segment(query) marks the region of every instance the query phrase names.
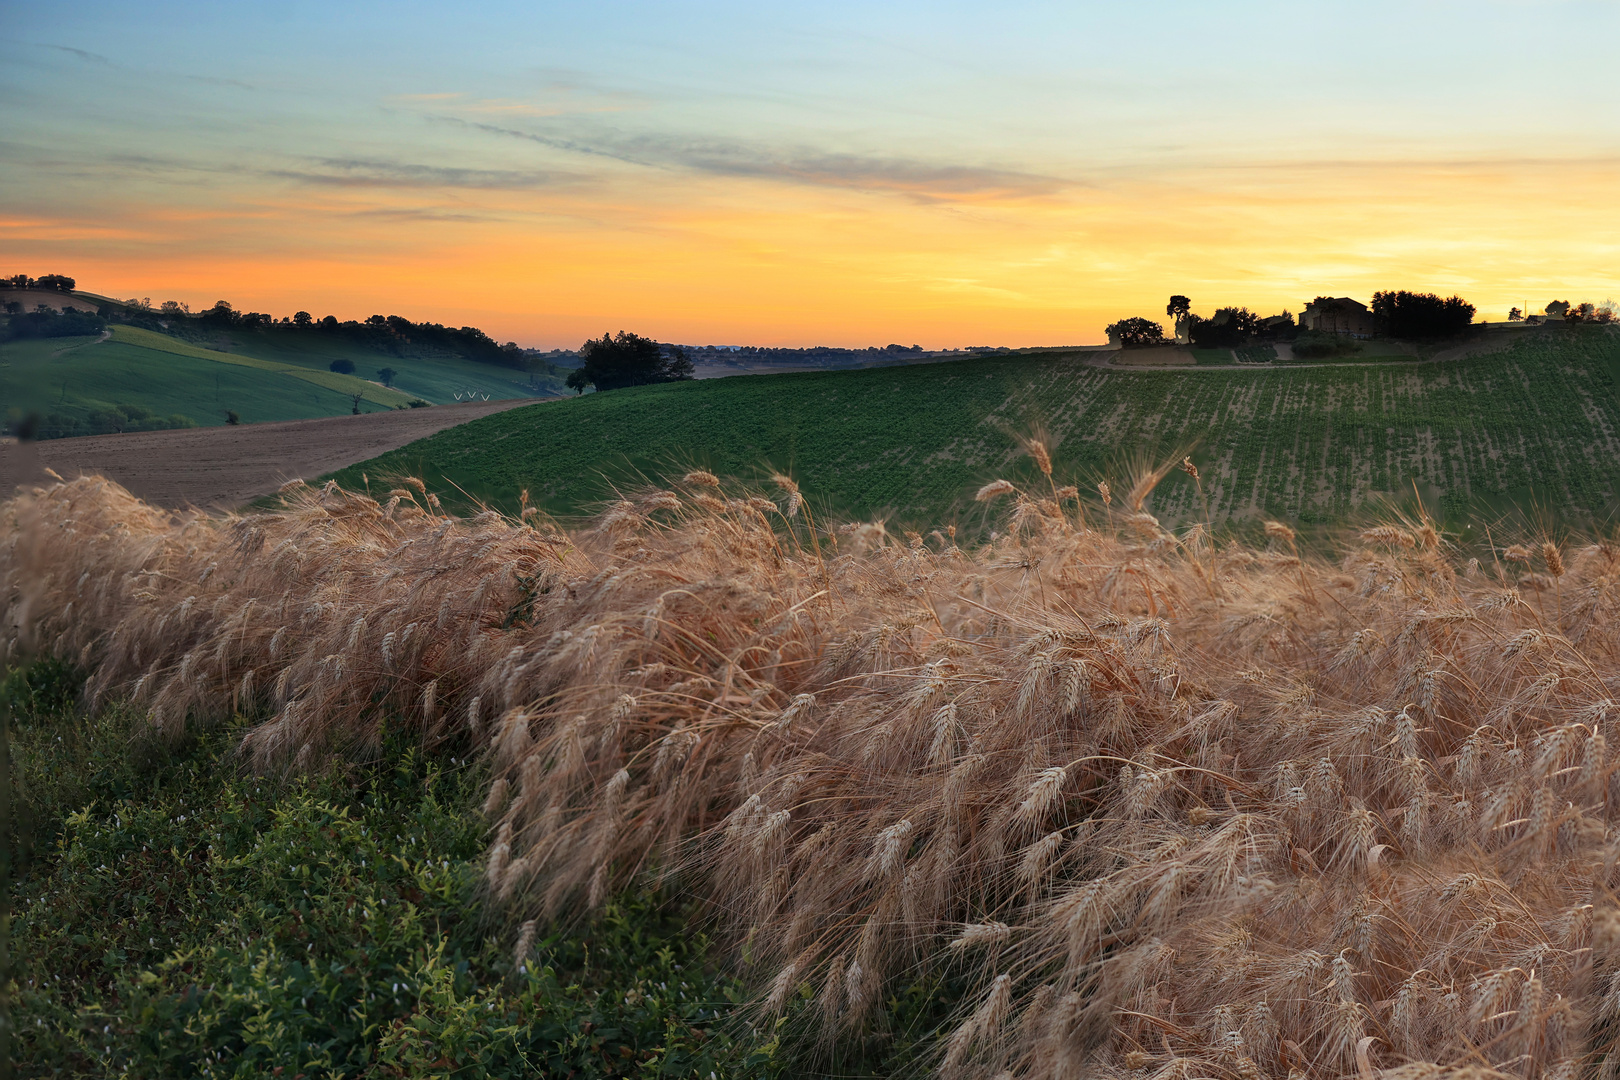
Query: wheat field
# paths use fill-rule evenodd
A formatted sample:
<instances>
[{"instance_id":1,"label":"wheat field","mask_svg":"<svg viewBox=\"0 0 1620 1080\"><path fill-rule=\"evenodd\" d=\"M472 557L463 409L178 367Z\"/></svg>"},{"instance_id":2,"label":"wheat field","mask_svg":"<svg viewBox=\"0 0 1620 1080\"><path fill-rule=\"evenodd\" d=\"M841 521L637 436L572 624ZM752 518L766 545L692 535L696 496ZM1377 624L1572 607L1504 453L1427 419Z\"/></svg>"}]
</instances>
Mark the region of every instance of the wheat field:
<instances>
[{"instance_id":1,"label":"wheat field","mask_svg":"<svg viewBox=\"0 0 1620 1080\"><path fill-rule=\"evenodd\" d=\"M617 502L584 528L564 532L536 511L453 518L410 480L380 501L336 487L289 487L284 510L223 518L163 512L94 477L26 491L0 508L0 663L43 651L87 672L86 702L132 697L164 732L241 715L257 719L240 746L244 765L267 771L305 768L376 744L382 725L413 724L429 747L475 747L489 761L487 890L511 915L520 952L540 919L583 916L619 888L671 880L702 901L766 1014L809 996L819 1037L835 1040L879 1022L886 988L921 971L951 971L975 988L935 1059L941 1075L1035 1077L1612 1076L1620 1014L1620 906L1616 902L1616 596L1620 543L1531 536L1469 556L1422 518L1355 533L1332 559L1298 551L1288 527L1271 523L1263 549L1215 542L1201 525L1170 533L1150 513L1160 470L1085 494L1053 483L1044 446L1028 443L1042 490L996 481L979 492L1005 523L991 543L962 551L948 532L890 536L880 523L815 523L791 478L748 492L701 472Z\"/></svg>"}]
</instances>

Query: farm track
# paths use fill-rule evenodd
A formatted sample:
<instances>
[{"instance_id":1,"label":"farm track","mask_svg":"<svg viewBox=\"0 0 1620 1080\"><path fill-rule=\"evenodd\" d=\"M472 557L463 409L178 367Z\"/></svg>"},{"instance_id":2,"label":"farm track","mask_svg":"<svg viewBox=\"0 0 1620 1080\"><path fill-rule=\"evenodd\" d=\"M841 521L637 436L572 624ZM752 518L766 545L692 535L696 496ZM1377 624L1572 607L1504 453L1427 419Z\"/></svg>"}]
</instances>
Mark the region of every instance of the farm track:
<instances>
[{"instance_id":1,"label":"farm track","mask_svg":"<svg viewBox=\"0 0 1620 1080\"><path fill-rule=\"evenodd\" d=\"M315 477L382 454L459 424L533 402L527 398L294 421L70 438L0 446L0 496L9 496L16 486L48 480L47 467L67 479L86 474L104 474L148 502L170 508L234 509L271 491L288 479Z\"/></svg>"}]
</instances>

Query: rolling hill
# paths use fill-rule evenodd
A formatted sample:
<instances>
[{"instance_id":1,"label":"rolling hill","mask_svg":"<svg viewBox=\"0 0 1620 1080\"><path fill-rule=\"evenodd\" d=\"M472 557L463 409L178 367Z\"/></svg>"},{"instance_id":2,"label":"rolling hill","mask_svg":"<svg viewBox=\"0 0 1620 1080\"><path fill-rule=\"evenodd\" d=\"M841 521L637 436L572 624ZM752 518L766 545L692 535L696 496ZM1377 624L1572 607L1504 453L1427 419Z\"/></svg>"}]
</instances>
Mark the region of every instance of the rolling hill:
<instances>
[{"instance_id":1,"label":"rolling hill","mask_svg":"<svg viewBox=\"0 0 1620 1080\"><path fill-rule=\"evenodd\" d=\"M1338 522L1385 496L1400 498L1415 491L1452 521L1471 511L1538 507L1578 517L1605 516L1620 492L1620 334L1592 328L1528 334L1506 350L1441 362L1156 371L1111 370L1089 365L1081 354L976 358L928 366L763 376L641 387L518 409L452 429L334 475L344 484L396 473L418 474L448 499L460 491L511 509L524 488L546 509L563 515L586 510L620 486L637 486L697 464L723 475L764 478L776 470L790 471L810 495L837 513L922 525L984 522L984 508L971 502L973 489L994 476L1036 480L1016 436L1042 434L1055 446L1056 476L1089 488L1107 478L1117 491L1133 467L1191 451L1216 519L1279 517L1309 524ZM1152 506L1166 520L1188 519L1199 509L1199 494L1189 477L1177 472L1163 482Z\"/></svg>"},{"instance_id":2,"label":"rolling hill","mask_svg":"<svg viewBox=\"0 0 1620 1080\"><path fill-rule=\"evenodd\" d=\"M43 437L224 424L229 410L246 423L317 418L351 413L354 394L360 394L362 411L480 399L495 400L540 396L560 390L559 380L453 357L395 356L316 333L216 332L198 341L116 322L102 335L0 342L0 400L9 414L39 413ZM333 360L347 360L355 366L353 375L330 371ZM377 374L385 367L395 371L392 388L382 385Z\"/></svg>"}]
</instances>

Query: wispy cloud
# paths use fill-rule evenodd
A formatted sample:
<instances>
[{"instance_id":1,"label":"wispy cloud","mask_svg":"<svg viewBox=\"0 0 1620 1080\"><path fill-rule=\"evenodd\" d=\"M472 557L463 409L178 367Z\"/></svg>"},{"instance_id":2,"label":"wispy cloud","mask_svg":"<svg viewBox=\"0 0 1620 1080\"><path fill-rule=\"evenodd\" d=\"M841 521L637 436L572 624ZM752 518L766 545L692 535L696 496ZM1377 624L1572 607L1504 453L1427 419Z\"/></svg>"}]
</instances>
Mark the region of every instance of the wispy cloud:
<instances>
[{"instance_id":1,"label":"wispy cloud","mask_svg":"<svg viewBox=\"0 0 1620 1080\"><path fill-rule=\"evenodd\" d=\"M53 44L44 44L42 47L72 55L86 62L103 65L112 66L113 62L108 57L78 48Z\"/></svg>"},{"instance_id":2,"label":"wispy cloud","mask_svg":"<svg viewBox=\"0 0 1620 1080\"><path fill-rule=\"evenodd\" d=\"M892 193L927 201L983 201L1045 197L1083 185L1072 180L1030 172L971 165L945 164L906 158L779 148L713 139L684 139L666 136L604 134L585 139L509 127L455 116L438 116L440 120L505 137L520 139L561 151L611 159L648 168L679 169L715 175L768 179L803 185Z\"/></svg>"},{"instance_id":3,"label":"wispy cloud","mask_svg":"<svg viewBox=\"0 0 1620 1080\"><path fill-rule=\"evenodd\" d=\"M495 190L518 190L552 186L577 179L574 175L555 171L490 169L438 166L405 162L365 159L315 158L308 169L273 169L265 171L265 175L312 184L337 187L456 188Z\"/></svg>"}]
</instances>

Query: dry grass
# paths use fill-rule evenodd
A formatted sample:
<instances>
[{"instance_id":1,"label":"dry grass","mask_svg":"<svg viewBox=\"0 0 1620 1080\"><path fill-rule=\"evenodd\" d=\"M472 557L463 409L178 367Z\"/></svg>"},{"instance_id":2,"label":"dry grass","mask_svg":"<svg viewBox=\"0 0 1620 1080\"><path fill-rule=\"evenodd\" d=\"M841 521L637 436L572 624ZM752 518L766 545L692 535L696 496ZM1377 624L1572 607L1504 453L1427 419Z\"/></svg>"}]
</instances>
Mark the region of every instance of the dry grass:
<instances>
[{"instance_id":1,"label":"dry grass","mask_svg":"<svg viewBox=\"0 0 1620 1080\"><path fill-rule=\"evenodd\" d=\"M1215 1077L1372 1074L1612 1075L1620 997L1620 910L1615 903L1616 587L1620 547L1524 543L1485 563L1461 559L1424 520L1368 529L1331 565L1299 554L1286 527L1268 528L1268 549L1215 546L1202 528L1171 536L1146 511L1152 478L1084 518L1072 487L1034 496L992 484L981 498L1012 497L1006 536L966 553L946 535L890 537L876 524L814 532L787 477L772 501L695 472L676 488L617 503L586 530L566 535L534 515L450 520L411 486L378 503L334 488L293 491L288 511L220 520L158 513L103 480L57 484L4 505L0 565L6 651L37 647L86 665L92 695L135 695L166 730L239 711L272 716L249 733L243 750L260 768L290 767L373 737L384 717L408 716L428 740L469 737L491 757L489 889L524 918L582 911L641 875L681 874L752 967L767 1009L809 984L830 1035L869 1024L890 980L951 964L979 987L938 1057L946 1075Z\"/></svg>"}]
</instances>

